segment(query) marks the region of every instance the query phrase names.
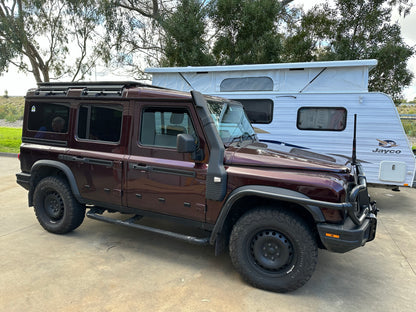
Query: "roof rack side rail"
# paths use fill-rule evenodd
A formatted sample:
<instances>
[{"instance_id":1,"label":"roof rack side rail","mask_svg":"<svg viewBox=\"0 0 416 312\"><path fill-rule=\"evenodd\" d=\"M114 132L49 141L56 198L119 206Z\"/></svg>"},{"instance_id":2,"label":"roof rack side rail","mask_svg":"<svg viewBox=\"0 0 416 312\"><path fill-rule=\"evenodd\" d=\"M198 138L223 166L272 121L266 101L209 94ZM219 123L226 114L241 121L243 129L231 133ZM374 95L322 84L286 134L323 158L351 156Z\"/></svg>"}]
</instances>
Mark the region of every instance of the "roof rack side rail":
<instances>
[{"instance_id":1,"label":"roof rack side rail","mask_svg":"<svg viewBox=\"0 0 416 312\"><path fill-rule=\"evenodd\" d=\"M44 82L38 83L38 87L36 90L36 94L52 95L67 94L70 89L82 89L82 95L86 96L90 96L92 95L96 96L103 95L122 95L124 89L136 87L144 87L160 89L165 89L163 88L134 81L95 81L91 82Z\"/></svg>"}]
</instances>

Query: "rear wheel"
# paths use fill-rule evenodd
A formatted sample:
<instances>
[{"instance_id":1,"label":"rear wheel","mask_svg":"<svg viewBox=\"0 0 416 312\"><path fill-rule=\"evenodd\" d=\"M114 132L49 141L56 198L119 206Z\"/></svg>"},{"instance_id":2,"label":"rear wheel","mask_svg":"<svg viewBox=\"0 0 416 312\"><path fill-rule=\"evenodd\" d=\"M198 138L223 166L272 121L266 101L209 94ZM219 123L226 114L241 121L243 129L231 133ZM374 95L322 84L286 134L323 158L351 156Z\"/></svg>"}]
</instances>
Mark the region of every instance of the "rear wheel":
<instances>
[{"instance_id":1,"label":"rear wheel","mask_svg":"<svg viewBox=\"0 0 416 312\"><path fill-rule=\"evenodd\" d=\"M75 229L82 224L85 214L85 207L80 204L73 196L70 188L65 180L59 177L51 176L43 179L39 182L35 189L33 198L36 217L43 228L52 233L61 234L67 233Z\"/></svg>"},{"instance_id":2,"label":"rear wheel","mask_svg":"<svg viewBox=\"0 0 416 312\"><path fill-rule=\"evenodd\" d=\"M310 278L315 269L317 261L318 250L316 242L307 224L298 216L283 210L263 208L251 211L241 217L234 226L230 238L230 256L235 267L246 280L255 287L278 292L292 291L304 285Z\"/></svg>"}]
</instances>

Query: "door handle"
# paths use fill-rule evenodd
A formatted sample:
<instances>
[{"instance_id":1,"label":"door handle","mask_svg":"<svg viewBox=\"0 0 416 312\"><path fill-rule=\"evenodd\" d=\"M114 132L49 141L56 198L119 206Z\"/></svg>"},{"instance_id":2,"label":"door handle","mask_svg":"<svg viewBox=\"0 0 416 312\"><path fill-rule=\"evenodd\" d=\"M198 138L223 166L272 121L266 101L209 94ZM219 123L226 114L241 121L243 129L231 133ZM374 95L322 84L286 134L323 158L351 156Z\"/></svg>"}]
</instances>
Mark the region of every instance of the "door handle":
<instances>
[{"instance_id":1,"label":"door handle","mask_svg":"<svg viewBox=\"0 0 416 312\"><path fill-rule=\"evenodd\" d=\"M149 171L150 169L150 167L145 164L129 164L129 167L132 169L145 171Z\"/></svg>"}]
</instances>

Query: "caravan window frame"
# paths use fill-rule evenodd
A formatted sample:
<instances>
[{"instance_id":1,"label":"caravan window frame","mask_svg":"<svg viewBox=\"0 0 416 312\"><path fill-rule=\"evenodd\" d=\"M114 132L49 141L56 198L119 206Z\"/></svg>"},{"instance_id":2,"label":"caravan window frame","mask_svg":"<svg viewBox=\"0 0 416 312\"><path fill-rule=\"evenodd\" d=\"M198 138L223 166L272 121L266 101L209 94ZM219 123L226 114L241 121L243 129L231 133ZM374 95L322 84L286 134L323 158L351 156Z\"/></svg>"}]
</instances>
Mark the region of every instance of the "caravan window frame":
<instances>
[{"instance_id":1,"label":"caravan window frame","mask_svg":"<svg viewBox=\"0 0 416 312\"><path fill-rule=\"evenodd\" d=\"M331 107L313 106L303 106L298 109L297 114L297 118L296 125L298 130L311 131L325 131L340 132L346 130L348 112L346 108L344 107L337 106ZM306 110L320 110L318 109L327 110L333 110L337 111L342 110L344 114L343 113L343 118L338 121L338 122L342 122L342 126L341 128L335 127L329 127L325 128L313 127L308 126L302 127L302 125L300 125L301 117L302 112Z\"/></svg>"}]
</instances>

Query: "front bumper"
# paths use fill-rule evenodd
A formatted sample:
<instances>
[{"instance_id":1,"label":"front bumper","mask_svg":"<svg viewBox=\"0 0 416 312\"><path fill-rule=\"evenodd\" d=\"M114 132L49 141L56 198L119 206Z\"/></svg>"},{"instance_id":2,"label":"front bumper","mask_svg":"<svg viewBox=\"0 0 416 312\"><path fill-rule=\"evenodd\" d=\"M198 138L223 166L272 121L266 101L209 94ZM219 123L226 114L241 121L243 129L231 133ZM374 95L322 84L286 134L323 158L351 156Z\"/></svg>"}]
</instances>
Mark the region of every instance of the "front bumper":
<instances>
[{"instance_id":1,"label":"front bumper","mask_svg":"<svg viewBox=\"0 0 416 312\"><path fill-rule=\"evenodd\" d=\"M371 241L375 238L377 223L377 216L376 218L377 209L375 203L371 204L371 212L366 217L361 224L357 225L353 221L349 216L342 225L323 223L317 225L318 232L320 236L321 241L326 249L333 252L344 253L351 250L365 245L365 243Z\"/></svg>"}]
</instances>

